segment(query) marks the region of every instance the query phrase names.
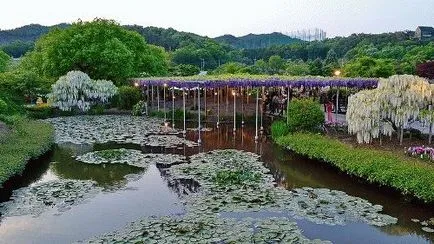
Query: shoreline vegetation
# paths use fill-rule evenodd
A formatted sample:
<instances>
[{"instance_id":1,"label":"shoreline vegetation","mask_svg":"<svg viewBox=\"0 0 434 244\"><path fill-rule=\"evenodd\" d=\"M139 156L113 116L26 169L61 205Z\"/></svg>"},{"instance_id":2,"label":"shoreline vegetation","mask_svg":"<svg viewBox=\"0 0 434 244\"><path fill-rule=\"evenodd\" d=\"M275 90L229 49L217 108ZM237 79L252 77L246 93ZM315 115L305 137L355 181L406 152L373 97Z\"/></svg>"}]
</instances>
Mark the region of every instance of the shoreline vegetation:
<instances>
[{"instance_id":1,"label":"shoreline vegetation","mask_svg":"<svg viewBox=\"0 0 434 244\"><path fill-rule=\"evenodd\" d=\"M391 152L362 148L358 148L335 139L323 135L306 132L298 132L290 134L284 135L273 138L276 143L288 149L311 159L316 159L334 166L348 174L363 178L369 182L378 184L394 188L404 194L409 194L425 202L430 203L434 202L434 166L432 166L411 158L406 159Z\"/></svg>"},{"instance_id":2,"label":"shoreline vegetation","mask_svg":"<svg viewBox=\"0 0 434 244\"><path fill-rule=\"evenodd\" d=\"M14 176L22 174L29 160L37 158L50 150L54 142L54 130L52 125L43 122L20 117L15 117L17 118L10 119L7 124L9 128L5 135L0 136L0 188L2 188L3 184L9 179Z\"/></svg>"}]
</instances>

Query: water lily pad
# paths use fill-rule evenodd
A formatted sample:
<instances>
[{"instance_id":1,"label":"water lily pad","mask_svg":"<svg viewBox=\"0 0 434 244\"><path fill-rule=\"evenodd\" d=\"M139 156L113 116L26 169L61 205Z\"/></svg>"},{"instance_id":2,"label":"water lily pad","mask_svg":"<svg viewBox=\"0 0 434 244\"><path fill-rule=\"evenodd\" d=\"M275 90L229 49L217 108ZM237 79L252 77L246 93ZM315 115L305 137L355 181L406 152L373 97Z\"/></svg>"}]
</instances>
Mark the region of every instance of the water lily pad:
<instances>
[{"instance_id":1,"label":"water lily pad","mask_svg":"<svg viewBox=\"0 0 434 244\"><path fill-rule=\"evenodd\" d=\"M3 216L13 216L30 215L37 216L51 208L56 208L60 212L64 212L68 210L73 206L81 203L93 197L103 189L96 186L95 182L89 181L67 180L55 180L53 181L45 182L14 190L10 201L6 202L0 204L0 211Z\"/></svg>"}]
</instances>

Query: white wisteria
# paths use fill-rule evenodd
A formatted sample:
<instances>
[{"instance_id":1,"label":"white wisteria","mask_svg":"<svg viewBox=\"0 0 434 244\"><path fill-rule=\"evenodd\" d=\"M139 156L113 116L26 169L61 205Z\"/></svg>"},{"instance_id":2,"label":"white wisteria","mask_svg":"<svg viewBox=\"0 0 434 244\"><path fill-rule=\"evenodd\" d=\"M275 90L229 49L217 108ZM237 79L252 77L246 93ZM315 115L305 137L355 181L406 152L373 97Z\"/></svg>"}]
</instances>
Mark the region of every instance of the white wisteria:
<instances>
[{"instance_id":1,"label":"white wisteria","mask_svg":"<svg viewBox=\"0 0 434 244\"><path fill-rule=\"evenodd\" d=\"M381 135L390 135L398 128L402 129L408 126L411 121L421 119L421 111L425 110L433 101L434 87L425 79L416 76L406 75L396 75L386 79L380 79L377 89L371 90L365 90L349 97L347 115L348 129L349 133L357 135L357 139L359 143L370 143L372 139L377 138ZM402 141L402 130L401 132L401 143Z\"/></svg>"},{"instance_id":2,"label":"white wisteria","mask_svg":"<svg viewBox=\"0 0 434 244\"><path fill-rule=\"evenodd\" d=\"M80 71L70 71L64 76L60 77L56 83L52 85L52 91L49 95L49 99L53 104L53 106L57 107L63 111L69 111L75 107L82 111L88 111L92 105L99 102L101 103L105 103L117 93L117 88L111 81L101 80L93 80L86 74Z\"/></svg>"}]
</instances>

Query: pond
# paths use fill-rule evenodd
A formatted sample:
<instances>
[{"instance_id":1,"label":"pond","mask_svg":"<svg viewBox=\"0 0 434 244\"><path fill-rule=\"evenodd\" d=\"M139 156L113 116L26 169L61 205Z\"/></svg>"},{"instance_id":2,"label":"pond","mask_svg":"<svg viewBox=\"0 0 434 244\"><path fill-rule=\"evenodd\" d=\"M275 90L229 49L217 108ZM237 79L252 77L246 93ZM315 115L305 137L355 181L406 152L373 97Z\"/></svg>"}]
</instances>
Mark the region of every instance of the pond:
<instances>
[{"instance_id":1,"label":"pond","mask_svg":"<svg viewBox=\"0 0 434 244\"><path fill-rule=\"evenodd\" d=\"M126 116L111 116L89 117L56 118L51 121L57 128L57 144L52 151L38 160L31 162L22 177L13 178L0 192L0 243L68 243L80 241L148 240L161 243L161 239L171 242L182 240L219 243L231 240L230 233L241 240L277 242L281 241L351 243L381 242L386 243L430 243L434 238L429 221L434 215L434 207L408 199L389 189L370 185L358 179L350 177L323 163L301 157L275 145L264 135L258 143L254 143L254 126L247 125L233 134L231 125L221 125L219 129L208 123L209 129L202 131L202 145L196 145L197 131L188 130L186 140L175 130L160 126L162 121L155 119L137 118ZM230 172L242 172L241 178L226 174L230 168ZM209 177L214 172L223 173Z\"/></svg>"}]
</instances>

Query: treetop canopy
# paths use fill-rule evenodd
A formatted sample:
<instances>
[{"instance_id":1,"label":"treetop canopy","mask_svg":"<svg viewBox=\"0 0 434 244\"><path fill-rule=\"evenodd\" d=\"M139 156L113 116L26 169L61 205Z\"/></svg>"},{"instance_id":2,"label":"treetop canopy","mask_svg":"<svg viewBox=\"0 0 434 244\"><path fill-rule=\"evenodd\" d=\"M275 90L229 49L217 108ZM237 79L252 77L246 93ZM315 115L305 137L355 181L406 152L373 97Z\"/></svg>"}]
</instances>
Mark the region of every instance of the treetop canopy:
<instances>
[{"instance_id":1,"label":"treetop canopy","mask_svg":"<svg viewBox=\"0 0 434 244\"><path fill-rule=\"evenodd\" d=\"M132 80L139 86L161 86L166 85L171 87L184 88L204 87L208 88L229 87L292 87L307 87L312 88L334 86L332 87L365 88L375 88L378 83L378 78L353 78L331 77L324 77L310 76L300 77L275 75L271 76L263 75L222 75L214 76L208 75L202 76L179 77L158 77L136 78Z\"/></svg>"}]
</instances>

